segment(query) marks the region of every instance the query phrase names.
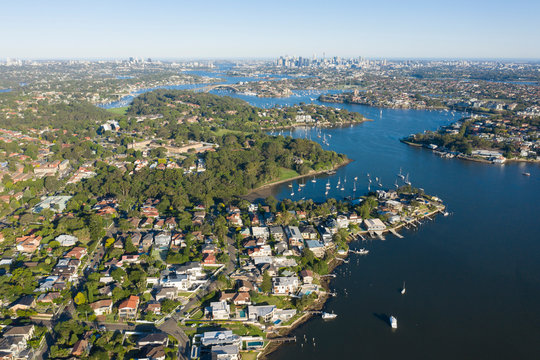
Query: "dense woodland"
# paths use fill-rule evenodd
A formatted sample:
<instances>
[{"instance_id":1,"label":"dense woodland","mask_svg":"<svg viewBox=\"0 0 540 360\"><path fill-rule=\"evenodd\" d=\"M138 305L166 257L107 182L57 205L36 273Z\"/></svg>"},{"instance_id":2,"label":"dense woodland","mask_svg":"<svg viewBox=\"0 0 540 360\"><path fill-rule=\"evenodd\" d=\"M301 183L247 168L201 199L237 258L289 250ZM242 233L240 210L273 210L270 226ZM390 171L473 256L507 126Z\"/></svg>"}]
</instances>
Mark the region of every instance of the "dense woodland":
<instances>
[{"instance_id":1,"label":"dense woodland","mask_svg":"<svg viewBox=\"0 0 540 360\"><path fill-rule=\"evenodd\" d=\"M247 136L229 134L221 141L222 145L216 152L209 152L204 155L207 170L202 173L185 175L182 170L174 169L159 170L145 169L131 175L127 172L123 174L118 168L101 165L97 168L98 176L79 184L75 192L82 192L98 196L111 195L118 196L121 203L130 203L139 202L149 197L157 197L170 204L173 209L182 209L191 204L204 203L211 206L216 200L227 201L267 182L278 179L281 169L292 169L303 175L313 170L329 169L346 161L346 156L323 150L319 144L308 140L269 136L262 134Z\"/></svg>"}]
</instances>

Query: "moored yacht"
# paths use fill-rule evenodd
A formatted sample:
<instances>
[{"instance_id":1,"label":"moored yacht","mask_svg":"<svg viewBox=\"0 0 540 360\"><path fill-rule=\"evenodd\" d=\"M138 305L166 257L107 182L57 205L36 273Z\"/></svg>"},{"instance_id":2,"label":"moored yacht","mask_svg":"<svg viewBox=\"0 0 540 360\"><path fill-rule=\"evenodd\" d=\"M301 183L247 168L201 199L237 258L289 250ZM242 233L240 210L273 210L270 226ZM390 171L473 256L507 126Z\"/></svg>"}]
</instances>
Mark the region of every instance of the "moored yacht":
<instances>
[{"instance_id":1,"label":"moored yacht","mask_svg":"<svg viewBox=\"0 0 540 360\"><path fill-rule=\"evenodd\" d=\"M397 320L394 316L390 316L389 318L390 324L392 328L393 329L397 329Z\"/></svg>"}]
</instances>

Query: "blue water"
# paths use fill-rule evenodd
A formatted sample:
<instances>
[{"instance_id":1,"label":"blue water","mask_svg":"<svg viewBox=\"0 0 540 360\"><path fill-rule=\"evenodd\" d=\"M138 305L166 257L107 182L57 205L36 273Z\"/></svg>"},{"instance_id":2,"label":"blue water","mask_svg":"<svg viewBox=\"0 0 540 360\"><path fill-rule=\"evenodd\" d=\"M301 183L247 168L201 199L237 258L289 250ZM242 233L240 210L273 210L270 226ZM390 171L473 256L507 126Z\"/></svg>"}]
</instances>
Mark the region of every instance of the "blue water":
<instances>
[{"instance_id":1,"label":"blue water","mask_svg":"<svg viewBox=\"0 0 540 360\"><path fill-rule=\"evenodd\" d=\"M0 89L0 93L5 93L10 92L13 90L9 88L5 89Z\"/></svg>"},{"instance_id":2,"label":"blue water","mask_svg":"<svg viewBox=\"0 0 540 360\"><path fill-rule=\"evenodd\" d=\"M326 309L339 315L333 322L315 318L292 333L299 339L308 338L310 342L285 345L272 355L271 359L415 359L525 359L537 357L540 328L540 223L540 166L515 162L501 166L441 158L429 151L408 146L399 142L399 138L418 131L431 130L456 120L449 112L383 109L381 118L379 109L355 105L339 105L344 108L362 113L375 120L357 126L332 129L296 129L291 135L320 141L318 134L330 140L329 149L344 153L356 161L337 171L335 176L319 178L315 184L308 180L300 194L296 182L294 199L309 198L324 200L325 184L329 179L332 185L328 196L339 197L353 195L354 177L358 177L357 194L367 190L367 172L382 179L383 187L392 188L400 168L416 186L443 199L452 215L447 217L440 216L416 230L403 230L404 240L388 235L386 241L373 241L363 244L353 243L352 247L366 247L371 251L367 257L352 256L350 263L337 269L338 277L330 285L339 295L327 302ZM284 184L274 188L278 199L290 197L290 189ZM393 333L386 320L389 315L397 316L399 329ZM347 178L344 192L334 187L338 180ZM408 292L403 296L398 292L405 280ZM523 171L531 173L530 177L522 176Z\"/></svg>"}]
</instances>

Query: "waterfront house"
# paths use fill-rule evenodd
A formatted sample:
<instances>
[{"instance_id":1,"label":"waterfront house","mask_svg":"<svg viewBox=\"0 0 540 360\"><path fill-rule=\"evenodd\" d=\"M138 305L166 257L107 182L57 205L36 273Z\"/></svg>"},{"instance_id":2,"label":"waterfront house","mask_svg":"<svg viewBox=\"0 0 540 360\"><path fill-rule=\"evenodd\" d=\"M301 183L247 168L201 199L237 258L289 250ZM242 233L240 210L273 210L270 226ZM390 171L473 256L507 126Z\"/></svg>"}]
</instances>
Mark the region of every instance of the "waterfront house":
<instances>
[{"instance_id":1,"label":"waterfront house","mask_svg":"<svg viewBox=\"0 0 540 360\"><path fill-rule=\"evenodd\" d=\"M201 345L207 347L217 345L223 345L232 344L241 345L241 337L235 334L230 330L226 330L224 331L218 331L204 332L201 338Z\"/></svg>"},{"instance_id":2,"label":"waterfront house","mask_svg":"<svg viewBox=\"0 0 540 360\"><path fill-rule=\"evenodd\" d=\"M248 319L252 321L260 321L267 322L271 321L274 316L276 309L276 305L249 305L248 308Z\"/></svg>"},{"instance_id":3,"label":"waterfront house","mask_svg":"<svg viewBox=\"0 0 540 360\"><path fill-rule=\"evenodd\" d=\"M364 222L364 227L365 227L367 231L383 231L386 229L386 225L379 219L377 218L373 218L375 219L365 219Z\"/></svg>"},{"instance_id":4,"label":"waterfront house","mask_svg":"<svg viewBox=\"0 0 540 360\"><path fill-rule=\"evenodd\" d=\"M343 215L338 215L336 218L336 222L338 229L347 228L349 224L349 220L347 216Z\"/></svg>"},{"instance_id":5,"label":"waterfront house","mask_svg":"<svg viewBox=\"0 0 540 360\"><path fill-rule=\"evenodd\" d=\"M272 280L273 284L273 288L272 292L276 295L285 295L292 294L296 292L299 286L299 279L295 276L290 277L274 277Z\"/></svg>"}]
</instances>

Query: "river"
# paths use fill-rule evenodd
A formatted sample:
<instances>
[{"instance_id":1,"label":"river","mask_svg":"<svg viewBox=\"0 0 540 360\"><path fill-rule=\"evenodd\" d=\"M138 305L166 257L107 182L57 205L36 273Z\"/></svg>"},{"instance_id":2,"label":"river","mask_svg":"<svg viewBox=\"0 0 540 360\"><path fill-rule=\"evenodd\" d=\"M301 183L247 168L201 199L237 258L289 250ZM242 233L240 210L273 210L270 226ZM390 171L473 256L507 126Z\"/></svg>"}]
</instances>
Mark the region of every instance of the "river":
<instances>
[{"instance_id":1,"label":"river","mask_svg":"<svg viewBox=\"0 0 540 360\"><path fill-rule=\"evenodd\" d=\"M439 216L414 230L402 230L403 240L390 235L384 241L374 240L363 244L353 243L352 248L365 247L371 251L366 257L351 255L350 262L336 269L337 278L330 283L338 295L327 302L324 310L338 313L336 320L324 321L317 317L296 329L297 343L284 345L271 355L270 359L358 359L525 359L538 357L540 330L540 167L534 164L512 163L501 166L441 158L429 151L400 143L399 139L412 133L435 129L458 119L458 115L440 111L379 109L356 105L336 104L332 106L360 112L374 121L355 126L330 129L297 129L289 133L295 137L306 137L319 142L325 137L330 141L324 148L347 154L354 162L340 169L333 176L320 178L314 183L309 181L300 193L295 180L293 199L310 198L323 201L326 181L332 184L329 196L340 198L353 195L354 177L358 177L357 194L367 191L367 173L380 178L384 188L392 188L401 168L415 186L442 198L452 214L447 217ZM302 102L318 103L315 92L300 92L289 98L270 100L235 94L256 106L288 105ZM279 200L290 196L291 189L284 183L273 188L273 193ZM399 329L392 331L385 319L389 314L397 317ZM338 179L347 180L344 192L335 187ZM402 296L398 290L406 280L407 293ZM522 172L530 172L530 177L523 176Z\"/></svg>"}]
</instances>

